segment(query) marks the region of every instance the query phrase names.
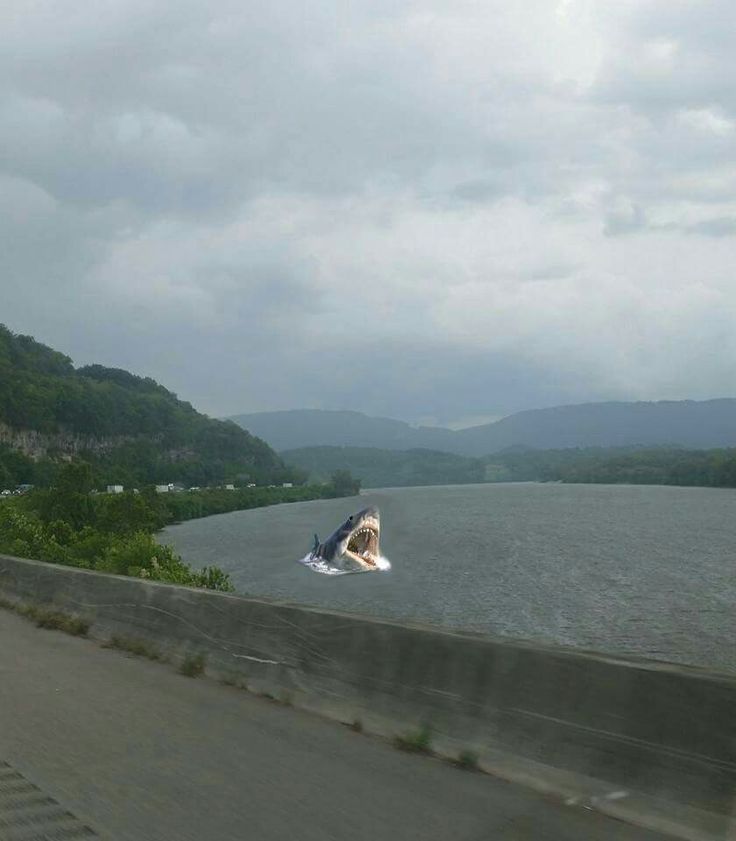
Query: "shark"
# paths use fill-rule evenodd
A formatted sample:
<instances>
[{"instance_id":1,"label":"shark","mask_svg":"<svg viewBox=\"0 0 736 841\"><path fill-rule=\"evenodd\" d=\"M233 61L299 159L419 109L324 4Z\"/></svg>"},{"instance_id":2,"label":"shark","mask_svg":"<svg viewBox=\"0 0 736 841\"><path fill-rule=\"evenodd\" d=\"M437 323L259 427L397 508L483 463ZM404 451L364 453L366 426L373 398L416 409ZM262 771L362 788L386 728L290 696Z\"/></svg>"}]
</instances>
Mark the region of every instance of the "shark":
<instances>
[{"instance_id":1,"label":"shark","mask_svg":"<svg viewBox=\"0 0 736 841\"><path fill-rule=\"evenodd\" d=\"M299 562L315 571L331 575L363 572L384 571L390 568L390 563L380 555L380 513L377 507L369 506L350 516L322 543L315 533L312 551Z\"/></svg>"}]
</instances>

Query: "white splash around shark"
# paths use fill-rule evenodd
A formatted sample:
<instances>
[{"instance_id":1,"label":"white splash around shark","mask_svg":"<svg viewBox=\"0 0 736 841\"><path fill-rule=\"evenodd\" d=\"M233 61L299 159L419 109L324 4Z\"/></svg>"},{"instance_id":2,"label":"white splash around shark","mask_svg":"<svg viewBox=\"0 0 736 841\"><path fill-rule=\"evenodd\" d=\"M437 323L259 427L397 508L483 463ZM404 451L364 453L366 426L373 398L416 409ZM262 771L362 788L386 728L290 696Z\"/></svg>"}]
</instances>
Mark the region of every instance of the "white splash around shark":
<instances>
[{"instance_id":1,"label":"white splash around shark","mask_svg":"<svg viewBox=\"0 0 736 841\"><path fill-rule=\"evenodd\" d=\"M313 550L298 562L315 572L327 575L341 575L368 572L384 572L391 569L391 562L380 553L380 514L377 508L370 506L351 516L322 543L315 534Z\"/></svg>"},{"instance_id":2,"label":"white splash around shark","mask_svg":"<svg viewBox=\"0 0 736 841\"><path fill-rule=\"evenodd\" d=\"M315 559L310 552L303 558L299 559L298 563L303 565L315 572L327 575L342 575L355 574L367 572L383 572L390 571L391 567L391 563L387 558L383 557L378 558L375 569L340 569L321 559Z\"/></svg>"}]
</instances>

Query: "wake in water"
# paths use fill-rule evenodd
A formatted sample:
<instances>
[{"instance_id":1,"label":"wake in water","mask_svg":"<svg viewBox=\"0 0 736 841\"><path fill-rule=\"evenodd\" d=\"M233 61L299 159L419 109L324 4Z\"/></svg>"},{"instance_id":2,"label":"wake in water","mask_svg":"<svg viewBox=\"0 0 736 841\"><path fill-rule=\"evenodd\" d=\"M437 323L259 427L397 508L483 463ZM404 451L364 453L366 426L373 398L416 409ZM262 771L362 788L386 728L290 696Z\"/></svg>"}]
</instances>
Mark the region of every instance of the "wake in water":
<instances>
[{"instance_id":1,"label":"wake in water","mask_svg":"<svg viewBox=\"0 0 736 841\"><path fill-rule=\"evenodd\" d=\"M311 552L297 562L316 572L325 575L340 575L355 574L369 572L385 572L391 570L391 563L387 558L379 557L376 561L375 567L368 569L364 568L346 569L339 568L320 558L315 558Z\"/></svg>"}]
</instances>

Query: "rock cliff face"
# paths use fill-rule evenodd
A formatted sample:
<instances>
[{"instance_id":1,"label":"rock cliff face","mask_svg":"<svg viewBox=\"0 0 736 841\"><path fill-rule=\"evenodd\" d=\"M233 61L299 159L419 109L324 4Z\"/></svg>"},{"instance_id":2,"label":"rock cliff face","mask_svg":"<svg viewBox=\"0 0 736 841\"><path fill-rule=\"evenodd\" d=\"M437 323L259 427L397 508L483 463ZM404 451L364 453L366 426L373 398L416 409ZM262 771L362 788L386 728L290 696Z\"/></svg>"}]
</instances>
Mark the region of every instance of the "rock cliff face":
<instances>
[{"instance_id":1,"label":"rock cliff face","mask_svg":"<svg viewBox=\"0 0 736 841\"><path fill-rule=\"evenodd\" d=\"M107 438L100 438L90 435L83 435L62 431L51 434L42 433L35 430L16 430L0 421L0 445L6 445L34 459L38 459L48 456L73 456L85 451L100 454L107 453L126 441L133 440L130 436L122 436Z\"/></svg>"},{"instance_id":2,"label":"rock cliff face","mask_svg":"<svg viewBox=\"0 0 736 841\"><path fill-rule=\"evenodd\" d=\"M0 475L16 479L20 474L47 483L55 470L48 461L63 461L81 457L94 464L107 476L119 475L139 484L156 476L186 481L191 485L206 484L257 472L260 481L282 479L288 471L276 453L265 443L234 424L207 417L150 378L141 377L124 370L92 364L76 369L69 358L27 336L17 335L0 324ZM38 471L30 462L38 462Z\"/></svg>"}]
</instances>

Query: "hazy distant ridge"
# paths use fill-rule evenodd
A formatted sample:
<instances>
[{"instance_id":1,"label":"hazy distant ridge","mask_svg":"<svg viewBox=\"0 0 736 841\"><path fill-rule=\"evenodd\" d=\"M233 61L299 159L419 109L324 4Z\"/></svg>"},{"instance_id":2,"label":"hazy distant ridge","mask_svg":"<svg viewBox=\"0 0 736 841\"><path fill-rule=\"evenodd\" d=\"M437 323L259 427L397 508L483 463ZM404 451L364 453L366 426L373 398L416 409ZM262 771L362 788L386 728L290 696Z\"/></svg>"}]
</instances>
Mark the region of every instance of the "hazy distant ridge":
<instances>
[{"instance_id":1,"label":"hazy distant ridge","mask_svg":"<svg viewBox=\"0 0 736 841\"><path fill-rule=\"evenodd\" d=\"M232 417L234 421L278 450L325 446L375 447L392 450L424 448L471 456L480 456L517 446L545 449L576 447L613 447L674 445L697 449L736 446L736 398L724 398L706 401L616 402L582 404L519 412L497 422L457 431L436 427L414 427L403 422L384 418L372 418L357 412L312 410L298 410L240 415Z\"/></svg>"},{"instance_id":2,"label":"hazy distant ridge","mask_svg":"<svg viewBox=\"0 0 736 841\"><path fill-rule=\"evenodd\" d=\"M424 448L453 452L452 443L455 433L447 428L413 427L404 422L386 418L376 418L352 411L304 410L286 411L238 415L229 418L247 430L261 429L263 433L256 433L277 450L282 450L318 446L335 446L368 447L396 450Z\"/></svg>"}]
</instances>

